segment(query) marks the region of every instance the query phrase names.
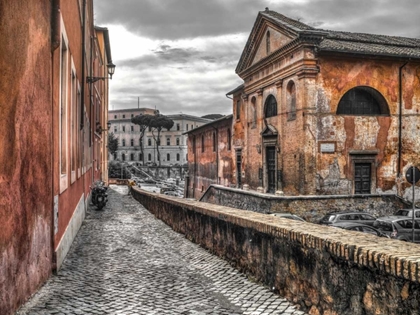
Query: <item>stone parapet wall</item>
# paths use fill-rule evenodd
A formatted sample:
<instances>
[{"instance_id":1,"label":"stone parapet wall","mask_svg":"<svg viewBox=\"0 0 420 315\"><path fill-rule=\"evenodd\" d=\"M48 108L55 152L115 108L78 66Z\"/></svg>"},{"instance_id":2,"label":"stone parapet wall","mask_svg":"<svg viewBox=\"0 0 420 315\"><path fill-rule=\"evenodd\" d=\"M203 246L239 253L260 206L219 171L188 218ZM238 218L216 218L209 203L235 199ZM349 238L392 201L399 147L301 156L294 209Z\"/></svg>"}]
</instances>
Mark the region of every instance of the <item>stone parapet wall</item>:
<instances>
[{"instance_id":1,"label":"stone parapet wall","mask_svg":"<svg viewBox=\"0 0 420 315\"><path fill-rule=\"evenodd\" d=\"M199 244L215 254L228 260L240 270L266 285L289 300L299 305L311 315L323 314L334 315L367 315L374 314L389 315L393 314L408 315L419 314L420 288L420 246L370 235L265 215L260 213L151 193L133 187L133 196L158 218L162 220L176 231L182 233L189 239Z\"/></svg>"},{"instance_id":2,"label":"stone parapet wall","mask_svg":"<svg viewBox=\"0 0 420 315\"><path fill-rule=\"evenodd\" d=\"M365 211L377 217L393 214L398 209L410 207L411 205L406 204L403 200L392 194L372 195L332 195L318 196L312 195L290 196L279 196L271 194L267 194L226 187L219 185L211 185L203 195L199 201L220 205L263 213L288 212L298 215L311 222L317 222L325 214L332 211L341 211L345 210L358 211Z\"/></svg>"}]
</instances>

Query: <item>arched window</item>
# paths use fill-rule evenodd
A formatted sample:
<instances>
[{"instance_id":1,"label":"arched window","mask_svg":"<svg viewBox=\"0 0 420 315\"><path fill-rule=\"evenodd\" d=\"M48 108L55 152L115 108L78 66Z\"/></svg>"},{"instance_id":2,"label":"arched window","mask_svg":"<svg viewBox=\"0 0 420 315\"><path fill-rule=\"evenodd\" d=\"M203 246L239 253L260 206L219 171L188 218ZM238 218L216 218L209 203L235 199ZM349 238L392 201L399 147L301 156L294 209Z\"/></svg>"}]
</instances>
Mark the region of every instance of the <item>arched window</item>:
<instances>
[{"instance_id":1,"label":"arched window","mask_svg":"<svg viewBox=\"0 0 420 315\"><path fill-rule=\"evenodd\" d=\"M339 102L337 109L337 115L358 115L375 116L379 115L388 116L390 115L388 105L384 97L376 90L370 87L363 86L359 86L351 89L345 93Z\"/></svg>"},{"instance_id":2,"label":"arched window","mask_svg":"<svg viewBox=\"0 0 420 315\"><path fill-rule=\"evenodd\" d=\"M125 162L125 154L123 153L121 157L123 162L124 160Z\"/></svg>"},{"instance_id":3,"label":"arched window","mask_svg":"<svg viewBox=\"0 0 420 315\"><path fill-rule=\"evenodd\" d=\"M227 131L227 150L231 150L231 133L229 128Z\"/></svg>"},{"instance_id":4,"label":"arched window","mask_svg":"<svg viewBox=\"0 0 420 315\"><path fill-rule=\"evenodd\" d=\"M125 139L122 139L122 145L124 148L125 144Z\"/></svg>"},{"instance_id":5,"label":"arched window","mask_svg":"<svg viewBox=\"0 0 420 315\"><path fill-rule=\"evenodd\" d=\"M267 98L265 102L265 116L266 118L276 116L277 114L277 102L274 96L270 94Z\"/></svg>"},{"instance_id":6,"label":"arched window","mask_svg":"<svg viewBox=\"0 0 420 315\"><path fill-rule=\"evenodd\" d=\"M151 161L152 159L152 157L150 153L148 155L148 161Z\"/></svg>"},{"instance_id":7,"label":"arched window","mask_svg":"<svg viewBox=\"0 0 420 315\"><path fill-rule=\"evenodd\" d=\"M271 47L270 46L270 33L271 32L267 31L266 36L266 51L267 55L270 54Z\"/></svg>"},{"instance_id":8,"label":"arched window","mask_svg":"<svg viewBox=\"0 0 420 315\"><path fill-rule=\"evenodd\" d=\"M287 86L287 114L288 120L295 120L296 118L296 87L294 82L292 81L290 81Z\"/></svg>"}]
</instances>

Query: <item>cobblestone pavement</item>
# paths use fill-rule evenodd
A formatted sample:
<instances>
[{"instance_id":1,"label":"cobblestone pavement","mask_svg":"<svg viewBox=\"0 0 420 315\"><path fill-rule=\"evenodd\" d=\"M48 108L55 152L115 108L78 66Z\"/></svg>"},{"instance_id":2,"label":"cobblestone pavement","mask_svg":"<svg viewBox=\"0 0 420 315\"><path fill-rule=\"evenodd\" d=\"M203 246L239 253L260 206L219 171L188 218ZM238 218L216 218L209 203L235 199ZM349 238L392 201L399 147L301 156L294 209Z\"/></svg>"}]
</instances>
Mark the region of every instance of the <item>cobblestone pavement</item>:
<instances>
[{"instance_id":1,"label":"cobblestone pavement","mask_svg":"<svg viewBox=\"0 0 420 315\"><path fill-rule=\"evenodd\" d=\"M52 277L16 314L22 315L27 314L192 314L224 314L228 315L241 314L289 314L298 315L305 314L282 298L274 294L264 287L250 281L226 262L186 239L158 220L130 196L126 187L113 186L109 190L109 202L102 212L89 208L86 218L58 275Z\"/></svg>"}]
</instances>

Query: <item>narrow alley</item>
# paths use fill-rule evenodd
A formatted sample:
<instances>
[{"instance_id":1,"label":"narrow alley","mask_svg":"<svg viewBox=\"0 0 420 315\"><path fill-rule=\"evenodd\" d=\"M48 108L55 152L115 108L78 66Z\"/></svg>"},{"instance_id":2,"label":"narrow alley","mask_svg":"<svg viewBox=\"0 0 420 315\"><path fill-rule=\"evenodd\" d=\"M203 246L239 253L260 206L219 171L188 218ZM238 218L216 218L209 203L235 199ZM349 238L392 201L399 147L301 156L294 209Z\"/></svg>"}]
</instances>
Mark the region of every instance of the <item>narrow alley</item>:
<instances>
[{"instance_id":1,"label":"narrow alley","mask_svg":"<svg viewBox=\"0 0 420 315\"><path fill-rule=\"evenodd\" d=\"M282 298L272 293L268 289L249 280L223 260L211 254L172 230L162 222L158 220L128 194L125 186L112 186L109 190L109 202L102 212L89 208L84 222L66 259L58 275L54 276L18 311L16 315L33 314L224 314L228 315L239 314L305 314Z\"/></svg>"}]
</instances>

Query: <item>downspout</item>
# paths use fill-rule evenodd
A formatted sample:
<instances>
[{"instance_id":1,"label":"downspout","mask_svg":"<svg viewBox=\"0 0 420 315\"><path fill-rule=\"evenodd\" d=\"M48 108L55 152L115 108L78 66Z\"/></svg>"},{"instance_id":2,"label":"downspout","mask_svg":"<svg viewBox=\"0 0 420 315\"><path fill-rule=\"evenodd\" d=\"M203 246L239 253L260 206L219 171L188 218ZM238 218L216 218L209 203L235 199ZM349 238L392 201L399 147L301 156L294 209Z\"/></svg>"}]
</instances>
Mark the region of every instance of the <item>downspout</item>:
<instances>
[{"instance_id":1,"label":"downspout","mask_svg":"<svg viewBox=\"0 0 420 315\"><path fill-rule=\"evenodd\" d=\"M86 177L83 171L85 168L84 161L85 163L85 145L84 122L85 96L86 74L86 41L86 0L83 0L82 11L82 23L83 23L81 31L82 33L82 58L81 89L80 124L80 132L82 132L83 136L81 148L82 152L81 159L82 159L81 164L81 168L82 176L81 176L83 183L84 209L86 213L87 209L86 202L87 198L85 194L86 192Z\"/></svg>"},{"instance_id":2,"label":"downspout","mask_svg":"<svg viewBox=\"0 0 420 315\"><path fill-rule=\"evenodd\" d=\"M54 162L54 121L53 117L54 113L54 90L53 86L54 78L54 52L60 47L61 39L60 25L61 23L60 0L53 0L52 4L51 21L51 88L51 125L50 123L51 130L50 135L51 153L51 171L52 171L50 184L51 188L52 199L51 232L51 267L52 271L56 273L57 267L57 259L55 253L55 218L54 185L54 175L55 177L54 167L55 163Z\"/></svg>"},{"instance_id":3,"label":"downspout","mask_svg":"<svg viewBox=\"0 0 420 315\"><path fill-rule=\"evenodd\" d=\"M216 152L215 150L216 156L216 171L217 169L216 176L216 183L219 184L219 150L218 150L219 148L218 143L219 145L218 138L218 133L219 129L212 126L211 126L215 131L215 138Z\"/></svg>"},{"instance_id":4,"label":"downspout","mask_svg":"<svg viewBox=\"0 0 420 315\"><path fill-rule=\"evenodd\" d=\"M401 175L402 145L402 72L403 68L407 65L408 61L403 64L403 65L399 67L399 115L398 119L399 123L398 136L398 152L397 177L398 179Z\"/></svg>"},{"instance_id":5,"label":"downspout","mask_svg":"<svg viewBox=\"0 0 420 315\"><path fill-rule=\"evenodd\" d=\"M194 160L194 167L192 189L192 198L195 198L196 180L197 166L197 151L196 146L197 148L196 141L196 137L197 136L193 135L193 142Z\"/></svg>"}]
</instances>

